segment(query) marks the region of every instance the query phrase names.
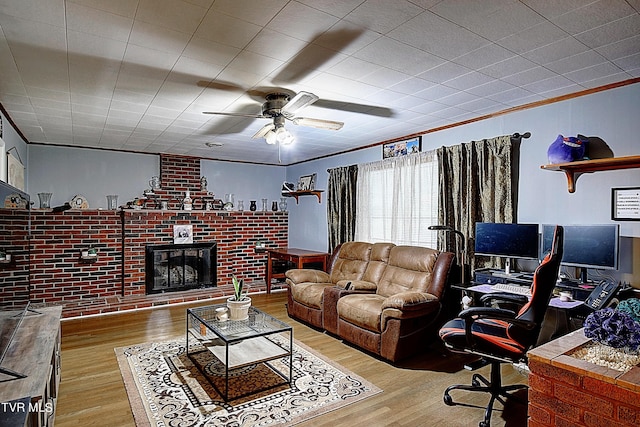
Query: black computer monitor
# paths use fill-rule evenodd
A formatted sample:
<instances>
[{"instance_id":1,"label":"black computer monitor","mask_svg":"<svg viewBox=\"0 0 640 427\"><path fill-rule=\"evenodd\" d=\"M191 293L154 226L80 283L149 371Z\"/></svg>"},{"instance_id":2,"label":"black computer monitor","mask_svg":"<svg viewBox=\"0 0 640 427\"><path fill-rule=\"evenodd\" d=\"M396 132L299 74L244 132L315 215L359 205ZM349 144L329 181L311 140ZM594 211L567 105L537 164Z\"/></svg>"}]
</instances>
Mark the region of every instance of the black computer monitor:
<instances>
[{"instance_id":1,"label":"black computer monitor","mask_svg":"<svg viewBox=\"0 0 640 427\"><path fill-rule=\"evenodd\" d=\"M563 225L564 231L564 239L562 265L569 266L581 267L581 283L587 283L587 268L616 270L618 268L619 230L619 224L606 224L604 225ZM550 251L553 237L554 225L542 225L542 246L541 257Z\"/></svg>"},{"instance_id":2,"label":"black computer monitor","mask_svg":"<svg viewBox=\"0 0 640 427\"><path fill-rule=\"evenodd\" d=\"M492 256L507 258L505 273L510 274L510 258L529 259L538 259L538 250L539 246L538 237L538 224L500 223L493 223L477 222L475 229L475 255Z\"/></svg>"}]
</instances>

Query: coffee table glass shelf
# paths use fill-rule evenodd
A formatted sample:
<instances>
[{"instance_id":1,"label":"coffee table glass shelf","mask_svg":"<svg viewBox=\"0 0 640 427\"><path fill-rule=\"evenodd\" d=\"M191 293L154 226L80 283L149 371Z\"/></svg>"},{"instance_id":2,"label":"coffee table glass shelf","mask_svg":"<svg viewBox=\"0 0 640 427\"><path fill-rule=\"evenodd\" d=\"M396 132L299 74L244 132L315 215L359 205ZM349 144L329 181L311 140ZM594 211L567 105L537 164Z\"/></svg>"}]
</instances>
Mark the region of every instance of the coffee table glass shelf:
<instances>
[{"instance_id":1,"label":"coffee table glass shelf","mask_svg":"<svg viewBox=\"0 0 640 427\"><path fill-rule=\"evenodd\" d=\"M249 317L245 320L218 320L216 316L216 308L226 307L226 304L221 304L187 309L187 328L186 332L187 356L198 366L192 355L203 351L209 351L225 366L225 388L221 390L210 380L211 385L222 395L225 401L229 401L229 378L233 371L264 362L272 370L282 378L284 382L268 387L267 389L286 384L291 385L292 377L292 359L293 331L291 326L254 307L249 307ZM284 358L288 359L288 375L268 362ZM233 396L234 400L266 389L258 389L240 396Z\"/></svg>"}]
</instances>

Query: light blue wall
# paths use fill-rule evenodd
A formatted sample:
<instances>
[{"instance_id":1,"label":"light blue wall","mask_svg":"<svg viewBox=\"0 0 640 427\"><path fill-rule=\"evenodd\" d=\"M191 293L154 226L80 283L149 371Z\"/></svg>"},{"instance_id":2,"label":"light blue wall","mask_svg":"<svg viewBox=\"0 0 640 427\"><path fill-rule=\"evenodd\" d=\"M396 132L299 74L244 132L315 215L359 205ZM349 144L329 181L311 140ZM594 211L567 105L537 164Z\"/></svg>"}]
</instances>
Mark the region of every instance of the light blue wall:
<instances>
[{"instance_id":1,"label":"light blue wall","mask_svg":"<svg viewBox=\"0 0 640 427\"><path fill-rule=\"evenodd\" d=\"M28 191L37 208L39 201L37 192L52 192L51 207L58 206L78 195L84 196L87 200L90 208L105 208L107 203L106 194L118 194L118 204L122 205L137 197L142 197L144 190L149 188L148 182L152 176L159 175L159 156L111 151L38 145L29 145L29 165L28 170L29 180Z\"/></svg>"},{"instance_id":2,"label":"light blue wall","mask_svg":"<svg viewBox=\"0 0 640 427\"><path fill-rule=\"evenodd\" d=\"M286 171L285 167L257 165L229 162L208 160L202 159L201 164L201 174L207 177L208 185L208 190L214 194L216 198L224 199L225 194L234 194L236 205L238 200L243 200L245 210L249 210L249 200L256 200L258 209L262 209L261 202L262 197L268 199L268 206L270 210L272 201L279 201L282 183L284 182Z\"/></svg>"},{"instance_id":3,"label":"light blue wall","mask_svg":"<svg viewBox=\"0 0 640 427\"><path fill-rule=\"evenodd\" d=\"M610 195L612 187L640 186L640 169L601 172L583 175L578 179L576 193L570 194L567 190L567 183L563 173L541 170L540 166L547 163L546 150L559 134L570 135L582 134L599 137L609 145L616 157L640 154L640 83L535 108L521 111L424 135L422 145L423 151L505 134L531 132L531 138L523 140L521 148L518 218L520 222L581 224L598 223L614 223L610 218ZM292 211L290 242L293 246L326 249L326 204L319 205L309 198L301 201L297 209ZM317 189L325 189L328 177L327 168L380 160L382 150L378 147L288 167L287 180L295 182L298 176L318 173ZM640 237L640 222L634 221L620 222L622 235ZM362 143L375 143L375 138Z\"/></svg>"}]
</instances>

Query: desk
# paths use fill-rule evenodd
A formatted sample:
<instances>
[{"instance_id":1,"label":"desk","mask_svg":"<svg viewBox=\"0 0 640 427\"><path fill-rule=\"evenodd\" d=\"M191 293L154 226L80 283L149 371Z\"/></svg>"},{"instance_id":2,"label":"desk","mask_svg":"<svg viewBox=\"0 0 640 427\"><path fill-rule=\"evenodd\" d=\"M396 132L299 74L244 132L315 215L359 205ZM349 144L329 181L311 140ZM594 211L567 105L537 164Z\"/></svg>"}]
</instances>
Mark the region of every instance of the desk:
<instances>
[{"instance_id":1,"label":"desk","mask_svg":"<svg viewBox=\"0 0 640 427\"><path fill-rule=\"evenodd\" d=\"M285 273L277 274L273 274L272 267L272 259L278 259L293 262L296 266L296 268L304 268L304 264L315 263L322 263L322 271L326 271L327 267L327 261L329 254L325 252L320 252L294 248L281 248L277 249L267 249L268 255L267 264L266 285L267 293L269 294L271 290L271 282L273 278L283 278Z\"/></svg>"},{"instance_id":2,"label":"desk","mask_svg":"<svg viewBox=\"0 0 640 427\"><path fill-rule=\"evenodd\" d=\"M561 301L559 297L552 297L547 306L552 310L548 310L543 321L537 345L547 342L556 337L570 332L576 328L572 324L572 314L584 307L583 301L573 299L569 301ZM469 283L471 284L457 284L452 286L452 288L463 291L483 294L495 292L491 290L491 285ZM577 326L582 328L582 325Z\"/></svg>"}]
</instances>

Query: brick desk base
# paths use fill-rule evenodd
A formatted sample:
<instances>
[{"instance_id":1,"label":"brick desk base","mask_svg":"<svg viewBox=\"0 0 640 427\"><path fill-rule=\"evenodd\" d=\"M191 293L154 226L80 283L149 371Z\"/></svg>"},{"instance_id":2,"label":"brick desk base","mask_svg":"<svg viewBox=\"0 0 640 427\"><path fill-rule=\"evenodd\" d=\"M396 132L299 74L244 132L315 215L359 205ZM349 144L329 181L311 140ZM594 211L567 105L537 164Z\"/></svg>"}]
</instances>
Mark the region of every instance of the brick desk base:
<instances>
[{"instance_id":1,"label":"brick desk base","mask_svg":"<svg viewBox=\"0 0 640 427\"><path fill-rule=\"evenodd\" d=\"M591 342L581 329L529 351L529 423L529 427L552 426L600 426L615 427L640 425L640 368L636 366L626 373L603 367L575 358L569 355L582 346Z\"/></svg>"}]
</instances>

